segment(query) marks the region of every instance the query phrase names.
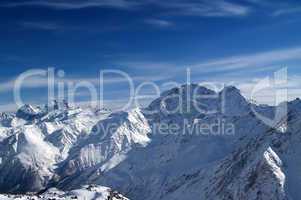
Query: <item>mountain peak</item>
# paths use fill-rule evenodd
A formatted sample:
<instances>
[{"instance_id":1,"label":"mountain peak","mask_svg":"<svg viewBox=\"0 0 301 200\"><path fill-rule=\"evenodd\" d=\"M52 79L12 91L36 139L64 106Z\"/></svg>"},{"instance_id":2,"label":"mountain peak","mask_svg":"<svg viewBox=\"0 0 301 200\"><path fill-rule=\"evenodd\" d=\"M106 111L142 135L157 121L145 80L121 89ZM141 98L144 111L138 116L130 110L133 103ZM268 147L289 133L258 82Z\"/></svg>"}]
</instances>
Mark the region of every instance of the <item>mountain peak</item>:
<instances>
[{"instance_id":1,"label":"mountain peak","mask_svg":"<svg viewBox=\"0 0 301 200\"><path fill-rule=\"evenodd\" d=\"M179 87L173 88L167 91L162 93L160 97L152 102L148 107L147 110L163 112L163 111L167 114L176 113L189 114L189 113L193 114L198 112L196 107L203 107L199 109L205 110L209 110L208 109L213 106L211 105L217 103L208 96L217 94L212 90L197 84L187 84Z\"/></svg>"},{"instance_id":2,"label":"mountain peak","mask_svg":"<svg viewBox=\"0 0 301 200\"><path fill-rule=\"evenodd\" d=\"M228 85L230 86L226 86L222 89L228 91L229 92L230 91L239 92L240 94L240 90L236 87L232 85Z\"/></svg>"},{"instance_id":3,"label":"mountain peak","mask_svg":"<svg viewBox=\"0 0 301 200\"><path fill-rule=\"evenodd\" d=\"M189 95L196 94L201 94L205 95L212 94L216 93L214 91L207 88L198 84L184 84L179 87L176 87L166 91L161 94L161 97L164 97L172 95L186 95L191 94Z\"/></svg>"},{"instance_id":4,"label":"mountain peak","mask_svg":"<svg viewBox=\"0 0 301 200\"><path fill-rule=\"evenodd\" d=\"M237 116L239 116L247 114L250 112L250 107L249 103L241 93L239 89L234 86L227 86L219 93L221 105L222 112L226 115Z\"/></svg>"},{"instance_id":5,"label":"mountain peak","mask_svg":"<svg viewBox=\"0 0 301 200\"><path fill-rule=\"evenodd\" d=\"M29 104L26 104L24 105L18 109L16 113L16 117L27 120L32 120L36 118L37 117L42 114L42 112L41 108L37 107L35 107Z\"/></svg>"}]
</instances>

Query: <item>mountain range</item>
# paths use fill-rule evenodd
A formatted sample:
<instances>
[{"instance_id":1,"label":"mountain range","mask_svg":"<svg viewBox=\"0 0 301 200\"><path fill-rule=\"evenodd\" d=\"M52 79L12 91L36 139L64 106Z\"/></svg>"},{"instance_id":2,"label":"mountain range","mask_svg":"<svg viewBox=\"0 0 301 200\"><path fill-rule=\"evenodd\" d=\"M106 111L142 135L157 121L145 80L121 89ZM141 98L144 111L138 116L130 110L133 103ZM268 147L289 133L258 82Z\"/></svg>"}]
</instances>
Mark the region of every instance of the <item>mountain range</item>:
<instances>
[{"instance_id":1,"label":"mountain range","mask_svg":"<svg viewBox=\"0 0 301 200\"><path fill-rule=\"evenodd\" d=\"M246 100L237 88L231 86L217 92L195 84L170 89L162 93L160 97L151 102L147 107L115 112L103 109L73 107L66 104L41 107L24 104L16 113L0 113L0 187L1 199L74 199L94 199L171 200L195 199L224 200L275 200L298 200L301 196L299 188L301 184L301 150L300 146L301 138L301 100L298 99L275 106L258 105ZM273 119L277 115L276 120L272 126L261 119L258 115ZM279 112L285 107L285 114Z\"/></svg>"}]
</instances>

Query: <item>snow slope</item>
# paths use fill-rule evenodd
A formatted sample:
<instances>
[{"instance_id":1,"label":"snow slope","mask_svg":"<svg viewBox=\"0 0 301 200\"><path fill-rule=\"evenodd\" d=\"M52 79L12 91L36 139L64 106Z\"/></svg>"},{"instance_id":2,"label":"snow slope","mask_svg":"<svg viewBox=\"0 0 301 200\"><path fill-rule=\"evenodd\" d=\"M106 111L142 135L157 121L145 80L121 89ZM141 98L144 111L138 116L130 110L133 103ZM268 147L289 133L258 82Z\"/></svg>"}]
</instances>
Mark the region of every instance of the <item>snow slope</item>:
<instances>
[{"instance_id":1,"label":"snow slope","mask_svg":"<svg viewBox=\"0 0 301 200\"><path fill-rule=\"evenodd\" d=\"M57 200L73 200L71 199L85 200L129 200L117 192L112 190L109 188L100 186L92 185L86 185L88 186L83 186L82 188L64 192L55 188L51 188L49 189L45 192L41 194L37 195L0 195L0 199L3 200Z\"/></svg>"}]
</instances>

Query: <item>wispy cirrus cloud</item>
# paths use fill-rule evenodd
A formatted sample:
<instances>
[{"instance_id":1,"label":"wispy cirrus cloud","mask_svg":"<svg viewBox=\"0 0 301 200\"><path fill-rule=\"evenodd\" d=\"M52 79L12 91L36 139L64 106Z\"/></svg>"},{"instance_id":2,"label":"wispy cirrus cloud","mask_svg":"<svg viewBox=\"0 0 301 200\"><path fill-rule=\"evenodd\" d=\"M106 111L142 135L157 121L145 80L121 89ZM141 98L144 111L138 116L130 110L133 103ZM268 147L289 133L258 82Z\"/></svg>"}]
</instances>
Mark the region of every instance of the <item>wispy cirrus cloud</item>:
<instances>
[{"instance_id":1,"label":"wispy cirrus cloud","mask_svg":"<svg viewBox=\"0 0 301 200\"><path fill-rule=\"evenodd\" d=\"M125 73L111 72L105 73L103 79L99 79L102 77L77 77L63 78L59 78L55 77L55 82L53 83L57 86L58 82L66 84L75 84L88 83L95 86L95 87L99 87L101 83L108 85L124 83L128 83L130 81L134 83L137 82L150 81L154 82L166 79L166 76L156 75L136 75L132 76L124 72ZM20 85L22 89L26 89L45 88L50 86L49 84L48 77L32 76L24 80L21 85ZM0 82L0 93L7 92L12 92L16 86L16 81L18 77L5 81Z\"/></svg>"},{"instance_id":2,"label":"wispy cirrus cloud","mask_svg":"<svg viewBox=\"0 0 301 200\"><path fill-rule=\"evenodd\" d=\"M158 1L157 4L158 5L162 7L169 8L173 8L173 12L176 12L173 14L182 15L193 16L214 17L239 16L244 16L249 14L251 10L251 8L247 6L222 0L220 1L213 0L211 1L203 0L205 1L177 1L173 2L169 1Z\"/></svg>"},{"instance_id":3,"label":"wispy cirrus cloud","mask_svg":"<svg viewBox=\"0 0 301 200\"><path fill-rule=\"evenodd\" d=\"M126 96L129 95L129 88L133 89L132 86L138 84L145 82L152 83L163 80L166 80L166 76L156 75L131 75L124 72L115 71L113 70L104 74L104 77L83 77L55 78L52 86L47 77L38 76L34 76L26 78L22 83L19 88L16 81L20 76L12 79L0 82L0 95L13 94L16 88L17 93L19 90L28 92L33 91L36 89L48 91L46 90L54 86L55 93L57 93L56 88L57 90L58 86L64 84L64 93L65 97L71 98L75 97L81 99L76 99L75 103L79 103L76 101L82 101L82 99L89 99L91 96L91 92L96 91L93 95L97 94L99 91L101 86L103 86L105 90L104 93L105 102L106 107L110 108L114 108L120 106L124 106L126 101L129 101L129 97ZM0 112L11 112L17 109L18 105L11 100L6 103L0 102ZM47 96L32 96L32 92L30 95L25 95L25 97L31 99L31 103L37 104L37 102L47 102ZM83 103L89 105L90 101L88 101ZM121 84L125 88L119 88ZM109 88L114 87L113 90ZM114 86L119 86L117 88Z\"/></svg>"},{"instance_id":4,"label":"wispy cirrus cloud","mask_svg":"<svg viewBox=\"0 0 301 200\"><path fill-rule=\"evenodd\" d=\"M6 104L0 104L0 112L15 112L17 109L17 105L14 103L8 103Z\"/></svg>"},{"instance_id":5,"label":"wispy cirrus cloud","mask_svg":"<svg viewBox=\"0 0 301 200\"><path fill-rule=\"evenodd\" d=\"M245 5L224 0L202 0L198 1L188 0L164 0L166 1L158 0L94 0L78 0L74 1L60 0L27 0L29 1L24 0L22 1L9 1L5 3L0 4L1 7L25 7L32 6L45 7L53 9L66 10L72 10L96 7L108 7L122 9L128 9L133 8L142 9L148 6L154 6L165 10L165 13L168 13L172 15L187 15L194 16L213 17L236 16L244 16L250 13L250 7Z\"/></svg>"},{"instance_id":6,"label":"wispy cirrus cloud","mask_svg":"<svg viewBox=\"0 0 301 200\"><path fill-rule=\"evenodd\" d=\"M244 69L260 70L263 67L282 64L285 62L292 61L301 60L301 47L296 47L294 48L280 49L246 55L241 55L230 57L213 59L208 61L193 65L192 68L200 72L226 72Z\"/></svg>"},{"instance_id":7,"label":"wispy cirrus cloud","mask_svg":"<svg viewBox=\"0 0 301 200\"><path fill-rule=\"evenodd\" d=\"M263 0L244 0L245 2L253 4L255 7L263 9L261 10L266 13L270 16L276 17L284 15L295 14L301 12L301 8L299 4L299 3L293 1L287 0L289 1L273 0L275 1Z\"/></svg>"},{"instance_id":8,"label":"wispy cirrus cloud","mask_svg":"<svg viewBox=\"0 0 301 200\"><path fill-rule=\"evenodd\" d=\"M166 20L158 19L147 19L144 21L146 24L150 24L149 25L161 28L166 28L174 26L174 23Z\"/></svg>"},{"instance_id":9,"label":"wispy cirrus cloud","mask_svg":"<svg viewBox=\"0 0 301 200\"><path fill-rule=\"evenodd\" d=\"M275 16L279 16L288 14L301 13L301 7L290 7L288 8L280 9L273 12L272 15Z\"/></svg>"},{"instance_id":10,"label":"wispy cirrus cloud","mask_svg":"<svg viewBox=\"0 0 301 200\"><path fill-rule=\"evenodd\" d=\"M27 29L34 29L38 30L53 31L62 29L65 28L55 23L51 22L33 22L25 21L27 22L23 22L19 23L20 26Z\"/></svg>"},{"instance_id":11,"label":"wispy cirrus cloud","mask_svg":"<svg viewBox=\"0 0 301 200\"><path fill-rule=\"evenodd\" d=\"M27 88L37 88L46 87L48 83L47 78L46 79L36 77L26 80L22 86L22 87ZM13 90L15 86L15 82L17 78L14 78L9 80L1 82L0 85L0 93L4 92L13 91Z\"/></svg>"},{"instance_id":12,"label":"wispy cirrus cloud","mask_svg":"<svg viewBox=\"0 0 301 200\"><path fill-rule=\"evenodd\" d=\"M218 17L241 16L246 16L253 12L255 12L260 9L269 15L276 16L301 12L301 8L292 3L279 1L249 0L236 1L230 0L201 0L197 1L191 0L164 0L166 1L158 0L77 0L73 1L61 0L22 0L20 1L5 1L0 3L0 7L14 8L15 7L28 7L32 6L39 7L44 7L59 10L76 10L88 8L101 8L106 7L120 9L143 9L148 6L154 6L164 10L164 14L173 15L209 17Z\"/></svg>"},{"instance_id":13,"label":"wispy cirrus cloud","mask_svg":"<svg viewBox=\"0 0 301 200\"><path fill-rule=\"evenodd\" d=\"M55 9L70 10L87 8L96 7L108 7L121 8L123 9L132 7L134 4L134 2L132 2L125 0L84 0L86 1L80 0L73 1L59 0L32 0L28 1L16 1L12 2L12 1L4 3L1 4L2 7L19 7L23 6L24 7L29 6L33 6L46 7Z\"/></svg>"},{"instance_id":14,"label":"wispy cirrus cloud","mask_svg":"<svg viewBox=\"0 0 301 200\"><path fill-rule=\"evenodd\" d=\"M192 76L198 80L207 81L218 78L229 77L245 78L254 75L273 71L283 67L288 67L289 63L301 61L301 47L287 47L289 48L275 49L267 51L250 53L250 54L237 55L226 57L219 57L199 62L195 61L196 62L175 63L171 61L160 62L150 61L120 61L114 65L124 66L129 69L144 73L147 70L154 75L159 74L162 76L162 80L169 80L186 77L185 76L186 69L192 70L191 71Z\"/></svg>"},{"instance_id":15,"label":"wispy cirrus cloud","mask_svg":"<svg viewBox=\"0 0 301 200\"><path fill-rule=\"evenodd\" d=\"M100 27L96 27L93 25L75 25L64 22L64 23L60 22L53 20L55 21L25 21L17 22L16 25L17 25L23 29L30 30L44 31L61 32L72 31L90 33L99 33L112 32L119 31L125 28L127 26L117 25L113 25Z\"/></svg>"}]
</instances>

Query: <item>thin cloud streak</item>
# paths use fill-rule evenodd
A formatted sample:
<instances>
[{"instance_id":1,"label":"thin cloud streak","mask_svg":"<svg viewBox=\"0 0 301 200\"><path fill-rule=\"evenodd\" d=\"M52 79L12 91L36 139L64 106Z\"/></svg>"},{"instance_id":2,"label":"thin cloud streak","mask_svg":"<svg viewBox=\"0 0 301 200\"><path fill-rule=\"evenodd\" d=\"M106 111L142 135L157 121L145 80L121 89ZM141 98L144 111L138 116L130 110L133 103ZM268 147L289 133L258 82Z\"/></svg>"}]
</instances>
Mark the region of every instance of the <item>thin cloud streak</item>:
<instances>
[{"instance_id":1,"label":"thin cloud streak","mask_svg":"<svg viewBox=\"0 0 301 200\"><path fill-rule=\"evenodd\" d=\"M301 7L291 7L293 8L289 8L277 10L273 12L272 16L276 16L275 17L284 15L288 14L292 14L299 13L301 12Z\"/></svg>"},{"instance_id":2,"label":"thin cloud streak","mask_svg":"<svg viewBox=\"0 0 301 200\"><path fill-rule=\"evenodd\" d=\"M0 5L3 7L12 7L29 6L33 6L46 7L56 9L69 10L73 10L86 8L97 7L110 7L126 9L132 7L135 3L124 0L96 0L76 1L64 1L50 0L52 1L46 0L42 1L36 0L31 1L11 2Z\"/></svg>"},{"instance_id":3,"label":"thin cloud streak","mask_svg":"<svg viewBox=\"0 0 301 200\"><path fill-rule=\"evenodd\" d=\"M61 29L63 29L63 27L57 24L49 22L24 22L20 23L20 27L21 25L22 27L28 29L33 29L49 31L53 31Z\"/></svg>"},{"instance_id":4,"label":"thin cloud streak","mask_svg":"<svg viewBox=\"0 0 301 200\"><path fill-rule=\"evenodd\" d=\"M167 9L167 13L174 15L186 15L193 16L214 17L237 16L244 16L250 14L250 7L236 3L232 3L228 1L222 0L210 0L212 1L205 0L197 1L199 2L188 0L185 1L181 0L174 0L172 1L168 0L164 1L158 0L146 0L142 1L132 0L103 0L69 1L47 0L41 1L37 0L28 1L10 2L0 4L1 7L12 7L29 6L34 6L45 7L53 9L64 10L72 10L88 8L96 8L107 7L121 9L127 9L138 8L142 9L146 6L154 6L158 7L162 9Z\"/></svg>"},{"instance_id":5,"label":"thin cloud streak","mask_svg":"<svg viewBox=\"0 0 301 200\"><path fill-rule=\"evenodd\" d=\"M236 70L252 68L253 69L259 69L264 66L271 65L275 65L280 62L296 60L301 60L301 46L296 48L284 49L278 50L274 50L266 52L259 53L247 55L243 55L237 56L218 59L212 60L205 62L193 65L191 68L198 72L206 73L211 72L227 72Z\"/></svg>"},{"instance_id":6,"label":"thin cloud streak","mask_svg":"<svg viewBox=\"0 0 301 200\"><path fill-rule=\"evenodd\" d=\"M14 103L9 103L7 104L0 104L0 112L15 112L17 108L17 105Z\"/></svg>"},{"instance_id":7,"label":"thin cloud streak","mask_svg":"<svg viewBox=\"0 0 301 200\"><path fill-rule=\"evenodd\" d=\"M282 67L286 67L285 63L288 62L301 60L301 47L296 47L294 48L289 48L274 50L244 55L230 56L232 57L217 58L203 62L179 65L171 62L146 62L148 61L140 62L119 62L124 66L132 70L136 70L140 71L151 70L155 73L160 71L160 76L165 77L165 81L172 78L185 78L185 70L189 68L191 71L193 77L202 77L209 81L212 77L217 78L217 77L221 78L225 75L233 77L245 77L258 74L262 72L270 72L274 70L277 70ZM246 75L245 70L249 71ZM162 69L166 69L162 73Z\"/></svg>"},{"instance_id":8,"label":"thin cloud streak","mask_svg":"<svg viewBox=\"0 0 301 200\"><path fill-rule=\"evenodd\" d=\"M34 78L26 79L22 85L22 89L28 89L45 88L49 86L47 78L37 77L32 77ZM58 82L66 84L76 84L84 82L90 83L96 86L100 86L101 80L100 82L100 78L84 78L77 77L73 78L68 78L58 79L56 78L57 81L54 83L57 84ZM130 79L134 82L151 81L155 82L158 81L165 80L166 76L155 75L151 76L130 76L129 74ZM15 82L17 78L15 78L10 80L0 83L0 93L13 91L15 86ZM102 83L107 85L110 84L115 84L124 83L128 82L128 78L127 80L126 77L104 77L104 80L102 80Z\"/></svg>"},{"instance_id":9,"label":"thin cloud streak","mask_svg":"<svg viewBox=\"0 0 301 200\"><path fill-rule=\"evenodd\" d=\"M144 21L146 22L145 23L156 27L163 28L168 28L174 26L174 23L171 22L166 20L158 19L148 19Z\"/></svg>"},{"instance_id":10,"label":"thin cloud streak","mask_svg":"<svg viewBox=\"0 0 301 200\"><path fill-rule=\"evenodd\" d=\"M246 16L260 8L265 10L267 15L276 16L301 12L301 8L281 2L273 2L253 0L243 0L242 3L235 3L228 0L202 0L198 1L188 0L164 0L166 1L158 0L112 0L78 0L74 1L60 0L32 0L27 1L23 0L24 1L9 1L4 3L0 3L0 7L14 8L15 7L25 7L36 6L59 10L76 10L88 8L101 8L106 7L125 10L132 9L142 9L148 6L155 6L162 9L165 9L165 14L178 16L182 15L187 16L212 17Z\"/></svg>"},{"instance_id":11,"label":"thin cloud streak","mask_svg":"<svg viewBox=\"0 0 301 200\"><path fill-rule=\"evenodd\" d=\"M221 0L219 1L215 0L209 1L205 0L196 2L197 1L172 1L168 0L164 1L154 0L156 1L149 1L152 3L149 3L158 7L164 8L169 10L168 13L172 15L184 15L189 16L212 17L216 17L239 16L245 16L249 14L251 9L250 7L243 5L228 2L228 1Z\"/></svg>"}]
</instances>

